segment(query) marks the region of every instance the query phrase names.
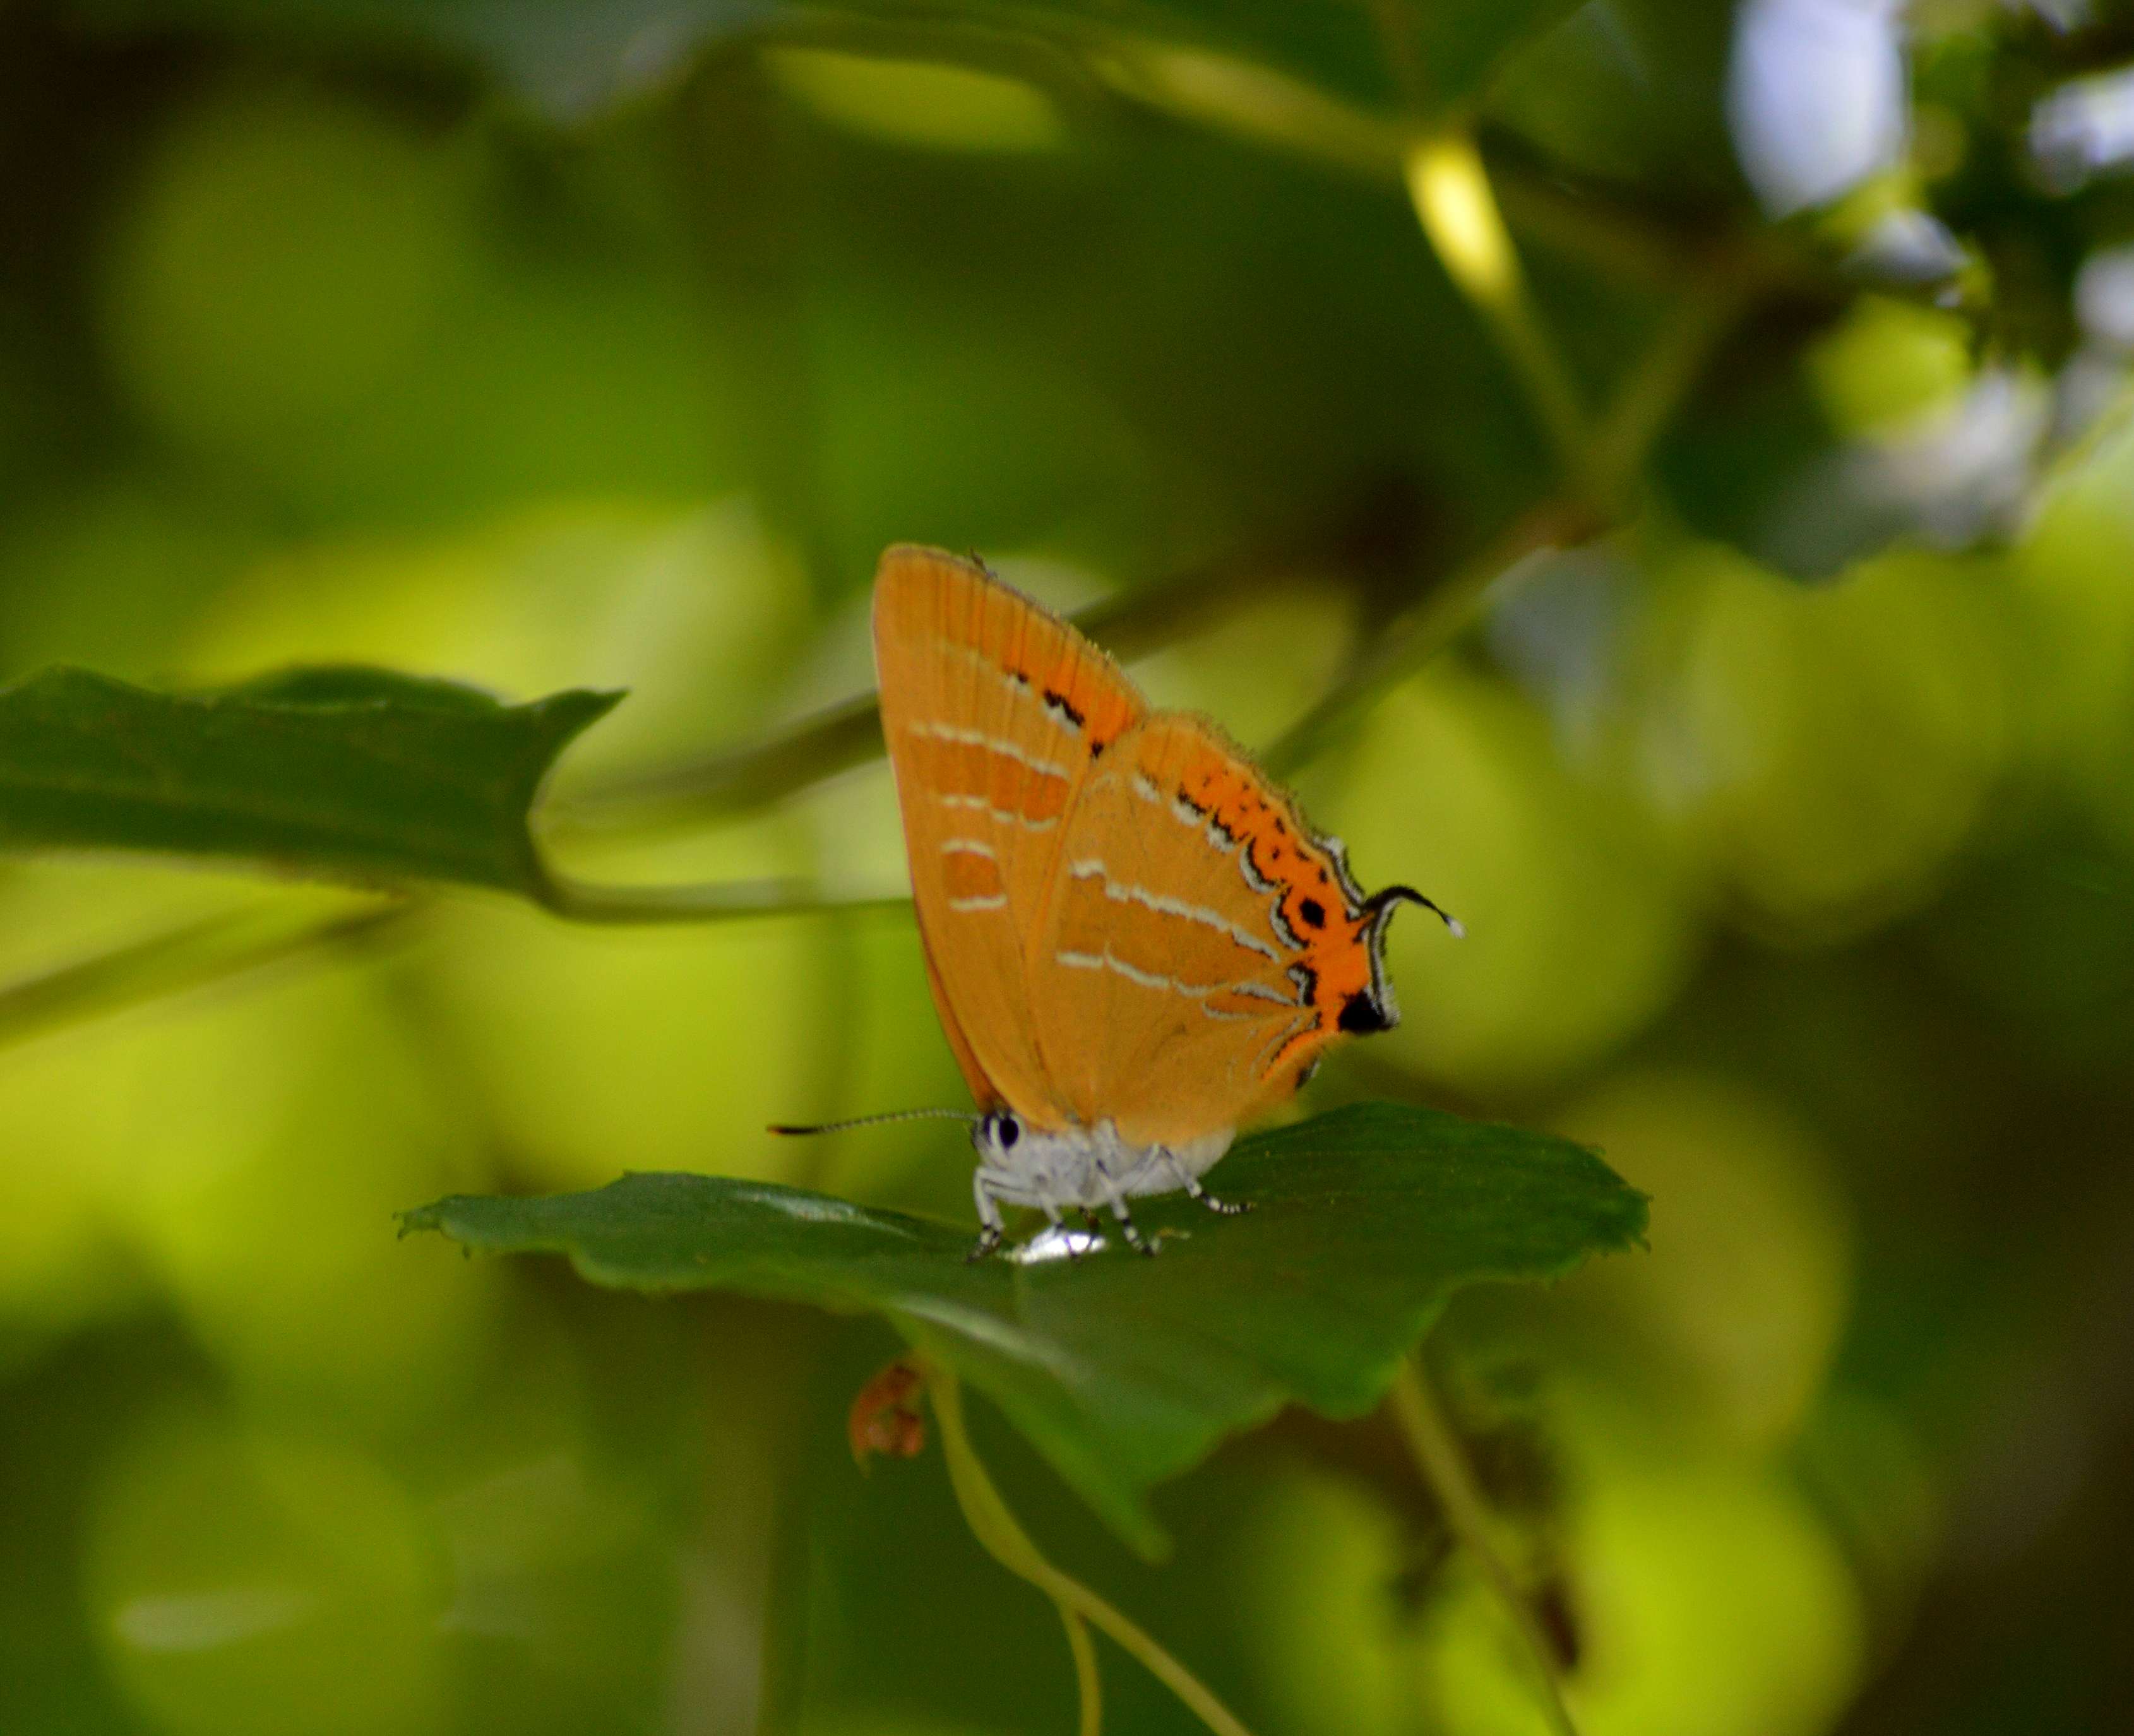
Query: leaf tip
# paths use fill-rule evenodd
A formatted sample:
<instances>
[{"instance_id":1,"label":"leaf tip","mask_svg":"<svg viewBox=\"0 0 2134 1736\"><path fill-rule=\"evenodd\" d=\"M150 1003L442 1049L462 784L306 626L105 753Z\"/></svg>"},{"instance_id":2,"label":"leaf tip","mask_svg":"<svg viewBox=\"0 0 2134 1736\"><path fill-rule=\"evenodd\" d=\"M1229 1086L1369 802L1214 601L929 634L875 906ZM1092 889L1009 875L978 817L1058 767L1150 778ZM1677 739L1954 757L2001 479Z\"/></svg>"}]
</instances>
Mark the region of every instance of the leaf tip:
<instances>
[{"instance_id":1,"label":"leaf tip","mask_svg":"<svg viewBox=\"0 0 2134 1736\"><path fill-rule=\"evenodd\" d=\"M397 1223L396 1239L405 1239L410 1235L422 1232L443 1232L442 1213L448 1201L437 1201L424 1206L396 1212L393 1215Z\"/></svg>"}]
</instances>

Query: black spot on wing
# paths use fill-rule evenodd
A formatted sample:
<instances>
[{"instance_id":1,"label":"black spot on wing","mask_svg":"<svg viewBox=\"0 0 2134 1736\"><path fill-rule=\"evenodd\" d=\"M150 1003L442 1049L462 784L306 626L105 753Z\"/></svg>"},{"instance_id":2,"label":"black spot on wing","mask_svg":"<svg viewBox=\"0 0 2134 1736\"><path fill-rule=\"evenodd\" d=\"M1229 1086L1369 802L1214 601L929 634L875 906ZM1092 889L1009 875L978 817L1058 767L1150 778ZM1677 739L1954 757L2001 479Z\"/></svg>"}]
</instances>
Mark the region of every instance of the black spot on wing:
<instances>
[{"instance_id":1,"label":"black spot on wing","mask_svg":"<svg viewBox=\"0 0 2134 1736\"><path fill-rule=\"evenodd\" d=\"M1303 922L1314 929L1323 928L1325 919L1324 906L1316 899L1306 898L1299 904L1299 913Z\"/></svg>"},{"instance_id":2,"label":"black spot on wing","mask_svg":"<svg viewBox=\"0 0 2134 1736\"><path fill-rule=\"evenodd\" d=\"M1359 991L1350 994L1344 1005L1338 1020L1339 1028L1345 1032L1358 1035L1374 1034L1391 1028L1391 1024L1380 1004L1367 991Z\"/></svg>"}]
</instances>

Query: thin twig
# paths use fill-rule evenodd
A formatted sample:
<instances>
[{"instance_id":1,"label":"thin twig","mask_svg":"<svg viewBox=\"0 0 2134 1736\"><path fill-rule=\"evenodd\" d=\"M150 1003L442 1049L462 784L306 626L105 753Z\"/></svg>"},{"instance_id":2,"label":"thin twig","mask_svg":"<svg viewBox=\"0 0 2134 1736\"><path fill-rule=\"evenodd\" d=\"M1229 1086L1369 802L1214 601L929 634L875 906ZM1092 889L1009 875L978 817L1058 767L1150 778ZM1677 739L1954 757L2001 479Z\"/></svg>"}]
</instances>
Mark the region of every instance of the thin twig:
<instances>
[{"instance_id":1,"label":"thin twig","mask_svg":"<svg viewBox=\"0 0 2134 1736\"><path fill-rule=\"evenodd\" d=\"M1074 1623L1084 1620L1103 1632L1165 1684L1216 1736L1250 1736L1247 1728L1200 1681L1149 1635L1093 1591L1046 1560L1008 1509L976 1454L965 1428L958 1382L951 1372L929 1362L925 1374L953 1487L967 1521L983 1547L1007 1569L1040 1590L1059 1607L1074 1644ZM1095 1728L1085 1699L1081 1727L1084 1736L1093 1736ZM1078 1653L1078 1678L1084 1667Z\"/></svg>"},{"instance_id":2,"label":"thin twig","mask_svg":"<svg viewBox=\"0 0 2134 1736\"><path fill-rule=\"evenodd\" d=\"M1107 17L1101 43L1091 42L1082 50L1082 64L1107 89L1171 117L1368 180L1397 169L1399 128L1391 118L1259 62L1196 46L1123 32Z\"/></svg>"},{"instance_id":3,"label":"thin twig","mask_svg":"<svg viewBox=\"0 0 2134 1736\"><path fill-rule=\"evenodd\" d=\"M1678 308L1617 391L1591 441L1591 465L1598 485L1611 500L1625 499L1654 443L1681 406L1703 367L1739 320L1750 297L1750 287L1738 277L1716 271L1681 297Z\"/></svg>"},{"instance_id":4,"label":"thin twig","mask_svg":"<svg viewBox=\"0 0 2134 1736\"><path fill-rule=\"evenodd\" d=\"M225 981L316 949L381 938L437 909L437 898L425 891L412 891L360 909L297 919L271 898L236 911L188 922L0 986L0 1048L168 996ZM831 900L794 881L746 881L674 887L601 886L552 879L538 904L565 919L603 924L651 924L825 914L908 914L907 897Z\"/></svg>"},{"instance_id":5,"label":"thin twig","mask_svg":"<svg viewBox=\"0 0 2134 1736\"><path fill-rule=\"evenodd\" d=\"M674 885L598 885L550 874L538 900L544 909L566 919L591 923L633 925L707 922L785 915L909 910L910 899L903 897L841 899L825 896L809 883L790 878L725 881Z\"/></svg>"},{"instance_id":6,"label":"thin twig","mask_svg":"<svg viewBox=\"0 0 2134 1736\"><path fill-rule=\"evenodd\" d=\"M651 829L672 818L692 821L765 806L810 784L867 763L883 752L877 700L871 691L818 711L754 742L616 777L594 788L552 801L543 816L543 829L550 834Z\"/></svg>"},{"instance_id":7,"label":"thin twig","mask_svg":"<svg viewBox=\"0 0 2134 1736\"><path fill-rule=\"evenodd\" d=\"M1103 1692L1095 1648L1087 1625L1078 1610L1062 1603L1059 1608L1075 1670L1079 1702L1078 1736L1101 1736L1103 1720Z\"/></svg>"},{"instance_id":8,"label":"thin twig","mask_svg":"<svg viewBox=\"0 0 2134 1736\"><path fill-rule=\"evenodd\" d=\"M1470 134L1463 128L1448 127L1416 138L1405 152L1403 168L1410 201L1422 231L1452 282L1486 326L1521 384L1539 424L1554 450L1565 481L1597 508L1612 505L1594 471L1587 415L1561 351L1527 292L1524 272L1484 163Z\"/></svg>"},{"instance_id":9,"label":"thin twig","mask_svg":"<svg viewBox=\"0 0 2134 1736\"><path fill-rule=\"evenodd\" d=\"M1529 1654L1545 1715L1557 1736L1579 1736L1557 1680L1554 1658L1532 1605L1489 1540L1493 1518L1451 1428L1435 1403L1424 1377L1412 1358L1403 1358L1391 1391L1392 1409L1423 1480L1436 1497L1455 1538L1470 1555L1511 1617Z\"/></svg>"},{"instance_id":10,"label":"thin twig","mask_svg":"<svg viewBox=\"0 0 2134 1736\"><path fill-rule=\"evenodd\" d=\"M1591 499L1569 497L1544 502L1522 516L1508 530L1436 586L1413 611L1378 637L1336 684L1261 756L1271 772L1287 776L1323 752L1383 693L1444 650L1472 621L1494 585L1537 552L1576 546L1605 533L1620 517L1654 441L1673 417L1701 367L1741 315L1750 291L1738 280L1716 272L1652 346L1616 395L1581 461Z\"/></svg>"},{"instance_id":11,"label":"thin twig","mask_svg":"<svg viewBox=\"0 0 2134 1736\"><path fill-rule=\"evenodd\" d=\"M1451 643L1475 617L1484 598L1497 581L1536 553L1577 545L1605 527L1599 516L1574 502L1554 499L1533 509L1432 591L1422 604L1385 631L1340 682L1325 695L1259 757L1270 772L1285 778L1326 750L1388 690L1411 675Z\"/></svg>"},{"instance_id":12,"label":"thin twig","mask_svg":"<svg viewBox=\"0 0 2134 1736\"><path fill-rule=\"evenodd\" d=\"M1403 149L1417 128L1445 118L1429 90L1422 85L1413 41L1398 27L1398 0L1374 0L1378 23L1404 103L1399 117L1344 99L1322 87L1304 85L1258 63L1122 36L1108 27L1104 45L1077 44L1078 61L1102 86L1147 106L1298 157L1331 171L1391 187L1403 178ZM1492 165L1492 179L1521 229L1614 279L1664 289L1722 250L1735 273L1763 290L1835 301L1849 301L1856 291L1830 256L1790 235L1728 221L1677 217L1638 206L1608 184L1576 185L1562 165L1526 159L1515 147ZM970 43L959 40L956 49L968 56Z\"/></svg>"},{"instance_id":13,"label":"thin twig","mask_svg":"<svg viewBox=\"0 0 2134 1736\"><path fill-rule=\"evenodd\" d=\"M408 919L418 908L414 899L400 899L292 923L287 912L271 901L189 922L0 986L0 1045L29 1040L65 1025L245 974L317 947L372 938Z\"/></svg>"},{"instance_id":14,"label":"thin twig","mask_svg":"<svg viewBox=\"0 0 2134 1736\"><path fill-rule=\"evenodd\" d=\"M743 746L616 776L595 788L552 803L542 816L544 833L642 832L761 807L877 757L883 752L876 697L871 692L830 706ZM1415 538L1412 508L1377 492L1335 516L1276 538L1260 550L1203 561L1167 580L1101 601L1072 617L1079 628L1122 658L1131 658L1165 644L1302 573L1346 569L1363 581L1411 562Z\"/></svg>"}]
</instances>

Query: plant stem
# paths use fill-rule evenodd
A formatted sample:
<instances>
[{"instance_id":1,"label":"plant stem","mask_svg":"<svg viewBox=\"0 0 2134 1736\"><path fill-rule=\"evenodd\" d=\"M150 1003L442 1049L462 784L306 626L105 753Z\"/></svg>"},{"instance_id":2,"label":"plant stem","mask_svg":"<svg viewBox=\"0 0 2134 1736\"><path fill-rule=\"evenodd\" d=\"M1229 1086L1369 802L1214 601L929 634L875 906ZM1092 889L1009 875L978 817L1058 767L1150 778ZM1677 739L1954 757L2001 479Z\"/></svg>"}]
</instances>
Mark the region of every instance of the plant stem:
<instances>
[{"instance_id":1,"label":"plant stem","mask_svg":"<svg viewBox=\"0 0 2134 1736\"><path fill-rule=\"evenodd\" d=\"M823 709L760 740L729 750L623 774L543 810L543 832L635 835L762 807L880 756L883 750L876 697L871 692ZM1366 581L1412 559L1415 528L1401 508L1374 494L1328 517L1292 528L1262 545L1200 561L1166 579L1123 593L1074 614L1074 623L1118 657L1127 659L1168 644L1194 627L1292 582L1301 573L1324 573L1331 564Z\"/></svg>"},{"instance_id":2,"label":"plant stem","mask_svg":"<svg viewBox=\"0 0 2134 1736\"><path fill-rule=\"evenodd\" d=\"M852 913L909 909L908 898L837 899L823 897L806 882L793 879L770 879L682 885L608 885L580 881L551 873L538 901L553 914L582 923L630 924L699 922L833 911Z\"/></svg>"},{"instance_id":3,"label":"plant stem","mask_svg":"<svg viewBox=\"0 0 2134 1736\"><path fill-rule=\"evenodd\" d=\"M1750 287L1740 279L1714 274L1702 286L1692 286L1681 298L1677 312L1619 388L1592 439L1590 461L1598 485L1611 499L1626 499L1652 445L1682 404L1702 368L1735 324L1750 297Z\"/></svg>"},{"instance_id":4,"label":"plant stem","mask_svg":"<svg viewBox=\"0 0 2134 1736\"><path fill-rule=\"evenodd\" d=\"M954 1374L930 1362L925 1371L954 1490L967 1521L983 1547L1002 1565L1039 1589L1056 1604L1067 1627L1083 1695L1082 1736L1095 1736L1098 1722L1093 1709L1096 1683L1094 1655L1084 1628L1078 1642L1077 1630L1084 1621L1103 1632L1165 1684L1216 1736L1250 1736L1245 1726L1205 1686L1149 1635L1093 1591L1046 1560L1010 1512L978 1458L965 1429L959 1386Z\"/></svg>"},{"instance_id":5,"label":"plant stem","mask_svg":"<svg viewBox=\"0 0 2134 1736\"><path fill-rule=\"evenodd\" d=\"M1563 1698L1549 1643L1528 1601L1489 1537L1494 1521L1452 1430L1434 1401L1425 1378L1413 1359L1403 1358L1390 1394L1394 1415L1423 1480L1436 1497L1456 1540L1469 1552L1510 1614L1530 1656L1544 1714L1557 1736L1579 1736Z\"/></svg>"},{"instance_id":6,"label":"plant stem","mask_svg":"<svg viewBox=\"0 0 2134 1736\"><path fill-rule=\"evenodd\" d=\"M55 968L0 986L0 1045L32 1039L51 1030L156 998L199 987L293 957L314 947L369 939L403 923L421 908L418 899L403 899L294 921L272 901L184 923Z\"/></svg>"},{"instance_id":7,"label":"plant stem","mask_svg":"<svg viewBox=\"0 0 2134 1736\"><path fill-rule=\"evenodd\" d=\"M548 830L595 833L654 829L663 823L686 822L764 806L815 783L869 762L883 752L877 702L872 692L823 709L752 743L620 776L597 788L553 803L543 816Z\"/></svg>"},{"instance_id":8,"label":"plant stem","mask_svg":"<svg viewBox=\"0 0 2134 1736\"><path fill-rule=\"evenodd\" d=\"M422 892L412 892L353 910L293 918L271 898L238 911L190 921L36 974L0 984L0 1048L158 998L224 981L324 948L372 942L397 933L437 907L437 900ZM607 887L553 879L541 906L567 920L610 924L657 923L838 913L857 915L909 913L908 898L826 900L790 882L746 881L686 886Z\"/></svg>"},{"instance_id":9,"label":"plant stem","mask_svg":"<svg viewBox=\"0 0 2134 1736\"><path fill-rule=\"evenodd\" d=\"M1076 1672L1079 1704L1078 1736L1101 1736L1103 1719L1101 1679L1094 1646L1086 1623L1076 1610L1064 1603L1058 1605Z\"/></svg>"},{"instance_id":10,"label":"plant stem","mask_svg":"<svg viewBox=\"0 0 2134 1736\"><path fill-rule=\"evenodd\" d=\"M1345 677L1258 757L1275 776L1289 776L1329 748L1385 691L1410 676L1453 641L1474 618L1484 598L1496 581L1532 555L1582 542L1606 527L1602 520L1576 503L1560 499L1545 503L1524 514L1501 536L1434 588L1423 603L1381 635Z\"/></svg>"},{"instance_id":11,"label":"plant stem","mask_svg":"<svg viewBox=\"0 0 2134 1736\"><path fill-rule=\"evenodd\" d=\"M1465 129L1451 127L1417 139L1405 153L1403 168L1410 200L1423 231L1454 283L1488 326L1522 384L1568 482L1597 508L1610 504L1592 461L1587 418L1567 367L1526 292L1523 272L1478 152Z\"/></svg>"},{"instance_id":12,"label":"plant stem","mask_svg":"<svg viewBox=\"0 0 2134 1736\"><path fill-rule=\"evenodd\" d=\"M1574 546L1603 533L1617 520L1653 442L1678 407L1700 368L1739 317L1750 292L1739 281L1720 277L1686 297L1683 313L1653 345L1613 400L1582 461L1591 497L1567 496L1544 502L1524 514L1486 548L1437 585L1421 605L1378 639L1337 684L1261 756L1270 772L1287 776L1321 752L1384 692L1441 652L1468 625L1496 581L1534 552Z\"/></svg>"}]
</instances>

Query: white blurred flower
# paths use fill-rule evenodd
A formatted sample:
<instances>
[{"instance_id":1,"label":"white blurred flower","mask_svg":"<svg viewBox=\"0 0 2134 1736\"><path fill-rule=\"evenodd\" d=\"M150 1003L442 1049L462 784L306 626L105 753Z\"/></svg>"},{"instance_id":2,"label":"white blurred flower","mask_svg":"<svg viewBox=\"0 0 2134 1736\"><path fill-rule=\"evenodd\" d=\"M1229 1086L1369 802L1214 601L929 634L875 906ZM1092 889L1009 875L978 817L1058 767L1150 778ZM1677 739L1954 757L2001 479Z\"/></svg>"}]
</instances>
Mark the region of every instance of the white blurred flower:
<instances>
[{"instance_id":1,"label":"white blurred flower","mask_svg":"<svg viewBox=\"0 0 2134 1736\"><path fill-rule=\"evenodd\" d=\"M1909 510L1924 540L1940 547L1962 548L1985 535L2013 530L2027 504L2037 456L2051 421L2050 395L2039 382L2004 368L1986 370L1956 405L1905 433L1861 452L1862 492Z\"/></svg>"},{"instance_id":2,"label":"white blurred flower","mask_svg":"<svg viewBox=\"0 0 2134 1736\"><path fill-rule=\"evenodd\" d=\"M2046 185L2057 192L2071 192L2100 174L2124 172L2134 164L2134 66L2066 84L2041 99L2033 109L2029 131L2031 152Z\"/></svg>"},{"instance_id":3,"label":"white blurred flower","mask_svg":"<svg viewBox=\"0 0 2134 1736\"><path fill-rule=\"evenodd\" d=\"M2015 12L2030 11L2058 32L2064 34L2089 24L2094 12L2090 0L2003 0L2007 9Z\"/></svg>"},{"instance_id":4,"label":"white blurred flower","mask_svg":"<svg viewBox=\"0 0 2134 1736\"><path fill-rule=\"evenodd\" d=\"M2088 338L2112 350L2134 354L2134 246L2122 246L2093 253L2084 263L2075 281L2074 303L2078 318Z\"/></svg>"},{"instance_id":5,"label":"white blurred flower","mask_svg":"<svg viewBox=\"0 0 2134 1736\"><path fill-rule=\"evenodd\" d=\"M1844 268L1850 274L1878 283L1910 287L1938 283L1953 276L1967 263L1969 255L1948 228L1929 213L1914 207L1890 210L1876 221L1844 262Z\"/></svg>"},{"instance_id":6,"label":"white blurred flower","mask_svg":"<svg viewBox=\"0 0 2134 1736\"><path fill-rule=\"evenodd\" d=\"M2062 369L2058 383L2054 443L2064 446L2083 436L2104 416L2116 412L2127 402L2130 363L2134 363L2134 246L2122 246L2093 253L2077 274L2073 297L2074 306L2084 340Z\"/></svg>"},{"instance_id":7,"label":"white blurred flower","mask_svg":"<svg viewBox=\"0 0 2134 1736\"><path fill-rule=\"evenodd\" d=\"M1768 212L1774 219L1832 201L1869 176L1897 162L1907 146L1907 81L1900 20L1901 0L1748 0L1738 16L1729 75L1727 113L1742 169Z\"/></svg>"}]
</instances>

